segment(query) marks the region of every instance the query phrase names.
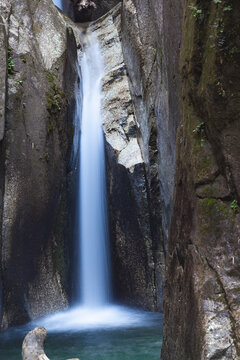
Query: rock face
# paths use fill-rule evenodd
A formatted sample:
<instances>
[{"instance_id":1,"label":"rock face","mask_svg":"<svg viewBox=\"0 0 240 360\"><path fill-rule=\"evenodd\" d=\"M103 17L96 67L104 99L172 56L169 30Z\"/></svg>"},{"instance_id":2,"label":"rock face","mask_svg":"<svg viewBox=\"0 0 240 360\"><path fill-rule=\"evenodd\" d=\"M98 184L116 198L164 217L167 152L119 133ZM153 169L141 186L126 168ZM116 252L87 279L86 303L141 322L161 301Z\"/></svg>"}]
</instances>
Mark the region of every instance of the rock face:
<instances>
[{"instance_id":1,"label":"rock face","mask_svg":"<svg viewBox=\"0 0 240 360\"><path fill-rule=\"evenodd\" d=\"M121 42L121 3L109 13L107 17L96 22L92 25L92 29L98 37L101 45L105 66L105 75L103 79L103 121L106 143L108 189L109 197L110 232L112 256L113 261L112 266L114 289L115 295L118 300L153 310L157 308L155 284L155 275L151 226L151 215L149 211L148 192L146 177L146 170L138 140L138 126L134 113L133 105L130 93L126 67L123 58Z\"/></svg>"},{"instance_id":2,"label":"rock face","mask_svg":"<svg viewBox=\"0 0 240 360\"><path fill-rule=\"evenodd\" d=\"M67 177L73 130L72 131L71 107L75 77L76 46L72 30L52 3L48 1L24 0L20 2L12 1L1 1L1 32L0 39L2 52L0 60L1 74L1 85L0 138L0 178L1 252L2 312L1 317L2 328L23 323L32 318L66 307L68 303L66 293L68 289L67 282L66 240L68 203L67 188Z\"/></svg>"},{"instance_id":3,"label":"rock face","mask_svg":"<svg viewBox=\"0 0 240 360\"><path fill-rule=\"evenodd\" d=\"M179 57L179 52L181 36L182 8L181 2L173 0L164 1L124 0L122 12L122 38L124 58L129 76L131 94L136 118L139 125L138 137L145 165L148 194L148 204L150 211L150 218L152 238L152 246L154 262L158 308L161 310L163 296L162 291L164 272L165 255L172 211L172 204L175 162L176 131L180 116L178 111Z\"/></svg>"},{"instance_id":4,"label":"rock face","mask_svg":"<svg viewBox=\"0 0 240 360\"><path fill-rule=\"evenodd\" d=\"M77 22L83 23L84 22L88 22L92 20L96 20L109 11L117 4L122 0L71 0L73 3L73 8L74 20ZM65 0L65 4L67 1L71 1L69 0Z\"/></svg>"},{"instance_id":5,"label":"rock face","mask_svg":"<svg viewBox=\"0 0 240 360\"><path fill-rule=\"evenodd\" d=\"M102 16L112 9L115 6L121 2L123 1L121 0L95 0L96 6L96 10L93 15L93 20L95 20Z\"/></svg>"},{"instance_id":6,"label":"rock face","mask_svg":"<svg viewBox=\"0 0 240 360\"><path fill-rule=\"evenodd\" d=\"M44 348L44 342L46 338L47 333L45 328L43 327L36 327L36 328L28 333L24 339L22 347L22 360L49 360L45 353ZM74 359L68 359L71 360L80 360L76 358Z\"/></svg>"},{"instance_id":7,"label":"rock face","mask_svg":"<svg viewBox=\"0 0 240 360\"><path fill-rule=\"evenodd\" d=\"M47 333L45 328L43 327L38 327L28 333L24 339L22 347L22 360L48 360L48 359L44 351L44 343Z\"/></svg>"},{"instance_id":8,"label":"rock face","mask_svg":"<svg viewBox=\"0 0 240 360\"><path fill-rule=\"evenodd\" d=\"M73 2L73 6L74 18L76 22L87 22L91 20L94 12L96 8L96 5L94 1L88 0L72 0Z\"/></svg>"},{"instance_id":9,"label":"rock face","mask_svg":"<svg viewBox=\"0 0 240 360\"><path fill-rule=\"evenodd\" d=\"M175 183L174 208L168 250L166 278L164 316L165 321L162 360L219 359L240 359L240 293L239 289L240 277L239 264L240 258L239 247L240 231L239 224L240 218L239 209L240 191L239 180L240 176L239 155L240 151L239 102L239 76L240 30L239 26L240 4L236 1L229 3L200 1L194 7L191 1L186 1L186 7L181 54L182 94L183 120L179 129L177 147L177 165Z\"/></svg>"}]
</instances>

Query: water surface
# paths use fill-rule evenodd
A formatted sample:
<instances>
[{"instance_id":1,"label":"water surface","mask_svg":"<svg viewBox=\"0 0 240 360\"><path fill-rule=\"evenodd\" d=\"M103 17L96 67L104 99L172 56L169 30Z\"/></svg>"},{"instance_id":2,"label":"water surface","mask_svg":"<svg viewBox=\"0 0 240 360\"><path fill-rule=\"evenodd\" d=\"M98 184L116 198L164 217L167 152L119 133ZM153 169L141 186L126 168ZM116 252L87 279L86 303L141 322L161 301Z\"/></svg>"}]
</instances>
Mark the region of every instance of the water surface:
<instances>
[{"instance_id":1,"label":"water surface","mask_svg":"<svg viewBox=\"0 0 240 360\"><path fill-rule=\"evenodd\" d=\"M119 323L111 324L109 320L101 326L100 319L97 327L91 326L91 320L88 325L75 327L73 330L60 330L60 326L54 330L49 324L48 334L45 346L45 351L50 360L63 360L78 357L82 360L159 360L162 341L162 315L157 313L149 313L131 310L130 313L129 326L126 322L127 311L125 315L125 320ZM21 360L21 347L23 339L27 332L34 327L38 323L34 323L24 327L10 330L0 335L0 360ZM134 313L136 317L136 321L134 323ZM64 326L64 320L60 323ZM42 321L37 325L43 325Z\"/></svg>"}]
</instances>

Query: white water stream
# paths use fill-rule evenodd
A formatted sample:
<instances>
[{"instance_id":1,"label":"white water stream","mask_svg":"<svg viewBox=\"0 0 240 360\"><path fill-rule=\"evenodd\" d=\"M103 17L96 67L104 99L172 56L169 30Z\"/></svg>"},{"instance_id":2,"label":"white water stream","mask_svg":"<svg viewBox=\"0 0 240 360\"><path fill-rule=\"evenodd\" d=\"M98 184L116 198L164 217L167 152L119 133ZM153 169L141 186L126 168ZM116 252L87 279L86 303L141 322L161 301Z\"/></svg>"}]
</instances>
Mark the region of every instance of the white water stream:
<instances>
[{"instance_id":1,"label":"white water stream","mask_svg":"<svg viewBox=\"0 0 240 360\"><path fill-rule=\"evenodd\" d=\"M56 6L62 10L63 10L63 5L62 0L53 0L53 2Z\"/></svg>"},{"instance_id":2,"label":"white water stream","mask_svg":"<svg viewBox=\"0 0 240 360\"><path fill-rule=\"evenodd\" d=\"M104 67L99 44L93 34L84 35L84 51L81 62L81 89L76 85L76 117L74 145L75 150L79 149L80 168L79 181L79 223L80 231L78 252L80 253L76 279L81 279L75 284L78 296L77 306L65 311L57 313L40 320L34 322L34 325L47 327L47 331L82 331L89 329L145 326L149 320L149 313L139 311L116 305L110 304L110 278L109 274L107 212L104 143L101 114L101 81L104 74ZM78 133L81 133L80 147Z\"/></svg>"},{"instance_id":3,"label":"white water stream","mask_svg":"<svg viewBox=\"0 0 240 360\"><path fill-rule=\"evenodd\" d=\"M98 43L93 36L85 35L86 47L81 62L83 102L82 107L81 139L80 150L80 220L80 252L81 256L80 277L81 298L83 306L102 306L109 302L110 287L109 282L108 239L107 211L106 192L104 139L102 127L101 108L101 82L103 74L103 66L101 54Z\"/></svg>"}]
</instances>

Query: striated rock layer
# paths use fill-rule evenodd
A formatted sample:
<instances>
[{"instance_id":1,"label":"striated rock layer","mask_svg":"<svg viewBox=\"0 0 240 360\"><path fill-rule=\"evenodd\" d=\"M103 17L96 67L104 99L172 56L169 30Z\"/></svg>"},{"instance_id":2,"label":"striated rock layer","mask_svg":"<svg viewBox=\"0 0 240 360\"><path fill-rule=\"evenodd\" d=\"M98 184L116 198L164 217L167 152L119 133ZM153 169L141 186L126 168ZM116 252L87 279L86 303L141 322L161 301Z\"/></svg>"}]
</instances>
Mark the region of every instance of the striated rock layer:
<instances>
[{"instance_id":1,"label":"striated rock layer","mask_svg":"<svg viewBox=\"0 0 240 360\"><path fill-rule=\"evenodd\" d=\"M138 130L138 138L146 171L148 205L150 214L150 226L152 238L151 248L153 252L157 303L158 309L162 310L163 295L162 290L164 273L165 255L172 211L173 185L174 181L176 130L180 119L178 103L179 70L179 57L181 34L182 11L183 11L181 2L175 0L159 1L124 0L122 12L122 39L124 58L129 76L131 93L136 118L139 125Z\"/></svg>"},{"instance_id":2,"label":"striated rock layer","mask_svg":"<svg viewBox=\"0 0 240 360\"><path fill-rule=\"evenodd\" d=\"M157 309L156 296L155 269L151 227L151 215L149 205L148 192L146 174L146 169L138 139L138 125L134 114L134 110L130 92L126 66L123 57L121 39L122 34L121 27L121 3L106 16L94 23L91 28L98 37L102 50L105 67L105 75L103 79L103 124L106 142L107 171L109 202L110 232L112 259L112 278L114 286L114 294L117 299L129 304L140 306L146 309L153 310Z\"/></svg>"},{"instance_id":3,"label":"striated rock layer","mask_svg":"<svg viewBox=\"0 0 240 360\"><path fill-rule=\"evenodd\" d=\"M73 132L70 106L73 101L73 88L75 77L76 46L72 30L51 1L24 0L20 1L1 1L0 7L1 13L0 40L2 46L0 62L1 83L0 140L0 166L1 264L0 274L2 286L2 307L1 320L2 328L19 324L67 306L68 302L66 293L68 289L67 280L66 237L68 204L67 177Z\"/></svg>"},{"instance_id":4,"label":"striated rock layer","mask_svg":"<svg viewBox=\"0 0 240 360\"><path fill-rule=\"evenodd\" d=\"M181 55L182 96L183 120L178 132L177 153L177 163L175 183L174 208L168 249L166 277L164 315L165 321L162 360L240 359L240 271L239 267L240 255L239 245L240 233L239 223L240 219L239 207L240 195L240 164L239 160L240 148L239 104L240 92L240 70L239 66L240 52L240 29L239 25L240 5L238 1L206 1L202 0L193 5L191 1L186 2Z\"/></svg>"}]
</instances>

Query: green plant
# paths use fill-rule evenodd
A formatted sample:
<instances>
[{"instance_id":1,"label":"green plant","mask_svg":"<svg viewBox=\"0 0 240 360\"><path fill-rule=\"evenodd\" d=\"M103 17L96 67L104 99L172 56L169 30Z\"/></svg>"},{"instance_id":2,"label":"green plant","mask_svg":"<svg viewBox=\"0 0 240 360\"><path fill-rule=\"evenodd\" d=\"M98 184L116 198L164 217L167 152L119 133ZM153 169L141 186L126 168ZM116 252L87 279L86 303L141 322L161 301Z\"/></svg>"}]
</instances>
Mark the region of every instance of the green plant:
<instances>
[{"instance_id":1,"label":"green plant","mask_svg":"<svg viewBox=\"0 0 240 360\"><path fill-rule=\"evenodd\" d=\"M223 8L223 11L231 11L232 9L232 7L231 6L227 6Z\"/></svg>"},{"instance_id":2,"label":"green plant","mask_svg":"<svg viewBox=\"0 0 240 360\"><path fill-rule=\"evenodd\" d=\"M47 72L47 78L49 86L49 90L50 91L46 92L47 100L47 108L48 112L52 115L57 114L62 108L62 100L64 99L65 95L61 90L59 90L54 81L53 73Z\"/></svg>"},{"instance_id":3,"label":"green plant","mask_svg":"<svg viewBox=\"0 0 240 360\"><path fill-rule=\"evenodd\" d=\"M10 46L8 48L8 75L12 75L15 73L15 69L14 71L15 66L14 62L12 58L12 50Z\"/></svg>"},{"instance_id":4,"label":"green plant","mask_svg":"<svg viewBox=\"0 0 240 360\"><path fill-rule=\"evenodd\" d=\"M217 93L218 91L219 96L225 97L226 96L226 92L223 87L223 85L219 80L216 84L217 88Z\"/></svg>"},{"instance_id":5,"label":"green plant","mask_svg":"<svg viewBox=\"0 0 240 360\"><path fill-rule=\"evenodd\" d=\"M240 212L239 211L239 207L237 201L238 200L233 200L231 204L231 209L236 213Z\"/></svg>"},{"instance_id":6,"label":"green plant","mask_svg":"<svg viewBox=\"0 0 240 360\"><path fill-rule=\"evenodd\" d=\"M45 154L45 159L48 163L50 157L49 154L48 149L46 149Z\"/></svg>"},{"instance_id":7,"label":"green plant","mask_svg":"<svg viewBox=\"0 0 240 360\"><path fill-rule=\"evenodd\" d=\"M191 11L192 11L192 15L195 19L199 21L199 23L202 23L204 19L204 14L202 9L198 9L198 7L193 4L191 4L188 6Z\"/></svg>"},{"instance_id":8,"label":"green plant","mask_svg":"<svg viewBox=\"0 0 240 360\"><path fill-rule=\"evenodd\" d=\"M216 4L218 4L222 3L222 0L214 0L212 1Z\"/></svg>"},{"instance_id":9,"label":"green plant","mask_svg":"<svg viewBox=\"0 0 240 360\"><path fill-rule=\"evenodd\" d=\"M194 134L202 134L203 130L204 132L205 127L205 123L203 122L201 122L201 123L197 125L195 129L193 131Z\"/></svg>"},{"instance_id":10,"label":"green plant","mask_svg":"<svg viewBox=\"0 0 240 360\"><path fill-rule=\"evenodd\" d=\"M205 143L204 137L205 135L205 124L206 123L202 122L200 123L199 123L193 131L193 133L199 137L200 137L200 146L203 147Z\"/></svg>"}]
</instances>

